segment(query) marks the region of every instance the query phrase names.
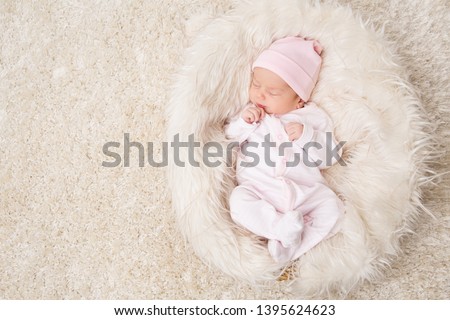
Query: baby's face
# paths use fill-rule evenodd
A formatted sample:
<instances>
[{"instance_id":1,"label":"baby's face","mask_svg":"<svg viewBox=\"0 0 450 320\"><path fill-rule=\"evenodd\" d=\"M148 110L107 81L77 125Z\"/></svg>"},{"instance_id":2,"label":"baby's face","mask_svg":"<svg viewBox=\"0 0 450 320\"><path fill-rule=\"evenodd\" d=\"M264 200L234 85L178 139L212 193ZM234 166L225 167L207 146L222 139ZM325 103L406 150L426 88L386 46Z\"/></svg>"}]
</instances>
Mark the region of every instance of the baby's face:
<instances>
[{"instance_id":1,"label":"baby's face","mask_svg":"<svg viewBox=\"0 0 450 320\"><path fill-rule=\"evenodd\" d=\"M298 108L300 102L300 107L303 105L299 97L287 83L276 74L266 69L257 67L253 71L252 82L249 90L250 100L252 103L259 107L264 108L265 112L269 114L284 114L292 111Z\"/></svg>"}]
</instances>

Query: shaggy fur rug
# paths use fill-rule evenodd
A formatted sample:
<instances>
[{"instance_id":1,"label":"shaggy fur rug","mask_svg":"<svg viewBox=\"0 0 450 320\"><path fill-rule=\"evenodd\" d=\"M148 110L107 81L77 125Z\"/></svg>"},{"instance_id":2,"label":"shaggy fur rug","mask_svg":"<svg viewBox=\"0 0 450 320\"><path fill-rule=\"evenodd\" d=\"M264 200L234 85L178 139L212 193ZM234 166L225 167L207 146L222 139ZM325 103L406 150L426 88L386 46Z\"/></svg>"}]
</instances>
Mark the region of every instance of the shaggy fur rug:
<instances>
[{"instance_id":1,"label":"shaggy fur rug","mask_svg":"<svg viewBox=\"0 0 450 320\"><path fill-rule=\"evenodd\" d=\"M272 299L291 298L284 281L255 286L236 281L216 268L210 268L199 259L190 243L186 243L176 223L164 165L150 165L147 161L161 162L165 153L166 111L175 75L183 64L183 53L207 21L216 18L236 6L231 0L117 1L54 1L1 1L0 6L1 53L0 63L0 299ZM430 150L431 156L440 155L430 166L432 172L424 177L421 200L432 215L422 212L412 226L414 232L401 239L398 255L382 273L370 283L362 283L346 297L353 299L448 299L450 295L448 271L450 220L449 161L449 94L450 9L446 0L422 1L400 1L338 0L340 4L350 6L355 16L369 21L390 42L402 68L420 97L429 119L435 126L440 146ZM439 176L431 182L426 178L434 174Z\"/></svg>"}]
</instances>

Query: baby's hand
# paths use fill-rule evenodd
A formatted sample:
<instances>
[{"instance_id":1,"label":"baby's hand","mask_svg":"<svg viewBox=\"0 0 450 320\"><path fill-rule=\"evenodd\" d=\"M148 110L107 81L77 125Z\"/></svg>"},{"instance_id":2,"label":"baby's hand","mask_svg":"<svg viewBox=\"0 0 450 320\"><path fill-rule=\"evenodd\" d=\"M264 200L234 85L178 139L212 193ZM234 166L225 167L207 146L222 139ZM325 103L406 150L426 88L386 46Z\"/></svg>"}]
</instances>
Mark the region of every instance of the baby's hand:
<instances>
[{"instance_id":1,"label":"baby's hand","mask_svg":"<svg viewBox=\"0 0 450 320\"><path fill-rule=\"evenodd\" d=\"M301 137L301 136L303 132L303 128L304 126L302 124L293 122L289 122L285 127L285 130L288 135L290 141L293 141Z\"/></svg>"},{"instance_id":2,"label":"baby's hand","mask_svg":"<svg viewBox=\"0 0 450 320\"><path fill-rule=\"evenodd\" d=\"M251 106L246 109L243 112L241 116L243 120L250 124L254 122L258 122L260 120L265 116L265 112L264 109L256 107L257 106Z\"/></svg>"}]
</instances>

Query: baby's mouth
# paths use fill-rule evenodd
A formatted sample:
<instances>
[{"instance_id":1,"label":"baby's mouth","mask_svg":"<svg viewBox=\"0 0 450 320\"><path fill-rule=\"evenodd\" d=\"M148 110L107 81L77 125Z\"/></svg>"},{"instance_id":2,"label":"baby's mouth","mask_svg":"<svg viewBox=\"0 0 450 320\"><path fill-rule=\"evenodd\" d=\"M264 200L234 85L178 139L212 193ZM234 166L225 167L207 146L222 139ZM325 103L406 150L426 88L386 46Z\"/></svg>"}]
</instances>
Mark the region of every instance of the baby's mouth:
<instances>
[{"instance_id":1,"label":"baby's mouth","mask_svg":"<svg viewBox=\"0 0 450 320\"><path fill-rule=\"evenodd\" d=\"M260 104L256 104L257 107L264 109L267 107L265 106Z\"/></svg>"}]
</instances>

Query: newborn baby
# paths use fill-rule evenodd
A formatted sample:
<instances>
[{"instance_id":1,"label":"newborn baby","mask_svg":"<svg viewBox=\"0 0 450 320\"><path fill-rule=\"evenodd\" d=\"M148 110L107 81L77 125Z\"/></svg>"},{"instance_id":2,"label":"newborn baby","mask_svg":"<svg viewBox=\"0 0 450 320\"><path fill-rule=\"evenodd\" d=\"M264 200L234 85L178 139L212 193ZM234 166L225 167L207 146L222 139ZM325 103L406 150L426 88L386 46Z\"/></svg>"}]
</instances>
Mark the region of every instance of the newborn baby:
<instances>
[{"instance_id":1,"label":"newborn baby","mask_svg":"<svg viewBox=\"0 0 450 320\"><path fill-rule=\"evenodd\" d=\"M250 102L236 119L232 119L226 129L227 137L239 142L238 159L236 167L237 185L230 196L230 210L233 221L257 235L268 239L268 250L275 261L284 263L297 258L326 238L336 233L338 220L343 214L343 206L339 198L327 185L320 171L334 164L338 160L334 157L339 149L333 137L331 121L326 113L309 100L317 81L322 61L321 56L322 48L318 42L297 37L288 37L276 41L255 60L252 66L252 82L249 90Z\"/></svg>"}]
</instances>

